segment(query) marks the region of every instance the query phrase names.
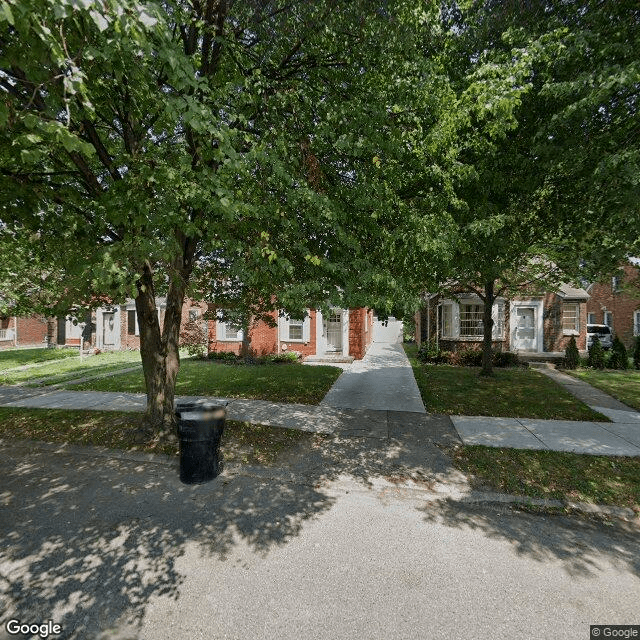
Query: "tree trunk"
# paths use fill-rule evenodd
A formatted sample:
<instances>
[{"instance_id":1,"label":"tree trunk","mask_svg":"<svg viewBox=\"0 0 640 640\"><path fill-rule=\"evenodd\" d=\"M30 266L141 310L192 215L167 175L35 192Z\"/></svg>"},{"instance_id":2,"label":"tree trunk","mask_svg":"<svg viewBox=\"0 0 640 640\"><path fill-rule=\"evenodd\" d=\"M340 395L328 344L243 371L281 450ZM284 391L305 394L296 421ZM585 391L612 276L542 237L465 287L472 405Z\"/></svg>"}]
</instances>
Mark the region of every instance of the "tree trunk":
<instances>
[{"instance_id":1,"label":"tree trunk","mask_svg":"<svg viewBox=\"0 0 640 640\"><path fill-rule=\"evenodd\" d=\"M487 281L484 286L484 300L483 325L482 369L479 375L488 376L493 375L493 354L492 341L493 329L492 308L495 300L494 287L494 281Z\"/></svg>"},{"instance_id":2,"label":"tree trunk","mask_svg":"<svg viewBox=\"0 0 640 640\"><path fill-rule=\"evenodd\" d=\"M175 384L180 365L179 356L179 336L183 304L187 281L191 271L191 267L178 269L179 276L170 283L167 296L167 304L163 326L161 331L153 283L153 273L150 265L146 264L138 284L138 294L135 301L138 318L140 341L140 349L147 395L147 406L144 420L146 429L166 440L175 437L176 420L174 410Z\"/></svg>"},{"instance_id":3,"label":"tree trunk","mask_svg":"<svg viewBox=\"0 0 640 640\"><path fill-rule=\"evenodd\" d=\"M252 355L251 350L251 329L253 326L254 320L253 315L248 313L243 316L242 325L243 336L242 340L241 351L241 356L244 358L248 358Z\"/></svg>"}]
</instances>

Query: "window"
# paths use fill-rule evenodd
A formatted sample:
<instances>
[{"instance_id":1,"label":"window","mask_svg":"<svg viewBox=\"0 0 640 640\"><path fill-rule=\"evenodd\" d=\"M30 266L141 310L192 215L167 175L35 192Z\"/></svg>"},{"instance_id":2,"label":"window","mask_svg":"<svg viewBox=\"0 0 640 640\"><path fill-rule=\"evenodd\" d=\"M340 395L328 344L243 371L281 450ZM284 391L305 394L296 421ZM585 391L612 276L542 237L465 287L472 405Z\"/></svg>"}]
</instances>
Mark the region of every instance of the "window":
<instances>
[{"instance_id":1,"label":"window","mask_svg":"<svg viewBox=\"0 0 640 640\"><path fill-rule=\"evenodd\" d=\"M138 330L138 325L136 315L136 310L127 310L127 335L138 335L139 331Z\"/></svg>"},{"instance_id":2,"label":"window","mask_svg":"<svg viewBox=\"0 0 640 640\"><path fill-rule=\"evenodd\" d=\"M483 337L483 320L484 304L460 304L460 337Z\"/></svg>"},{"instance_id":3,"label":"window","mask_svg":"<svg viewBox=\"0 0 640 640\"><path fill-rule=\"evenodd\" d=\"M494 315L493 338L500 339L504 339L505 312L504 301L499 301L495 303L496 310Z\"/></svg>"},{"instance_id":4,"label":"window","mask_svg":"<svg viewBox=\"0 0 640 640\"><path fill-rule=\"evenodd\" d=\"M224 322L218 319L217 324L217 339L223 341L242 341L243 337L242 328L229 322Z\"/></svg>"},{"instance_id":5,"label":"window","mask_svg":"<svg viewBox=\"0 0 640 640\"><path fill-rule=\"evenodd\" d=\"M604 314L604 324L611 328L613 327L613 323L612 312L605 311Z\"/></svg>"},{"instance_id":6,"label":"window","mask_svg":"<svg viewBox=\"0 0 640 640\"><path fill-rule=\"evenodd\" d=\"M189 310L188 315L188 320L189 322L193 322L197 321L200 315L200 309L196 308L193 308Z\"/></svg>"},{"instance_id":7,"label":"window","mask_svg":"<svg viewBox=\"0 0 640 640\"><path fill-rule=\"evenodd\" d=\"M568 334L579 334L579 304L575 303L564 303L563 306L562 316L563 328L563 333Z\"/></svg>"},{"instance_id":8,"label":"window","mask_svg":"<svg viewBox=\"0 0 640 640\"><path fill-rule=\"evenodd\" d=\"M612 291L617 293L620 289L620 284L621 284L619 276L615 276L613 277L612 278Z\"/></svg>"},{"instance_id":9,"label":"window","mask_svg":"<svg viewBox=\"0 0 640 640\"><path fill-rule=\"evenodd\" d=\"M636 336L640 336L640 309L639 309L635 311L634 310L633 319L633 335Z\"/></svg>"},{"instance_id":10,"label":"window","mask_svg":"<svg viewBox=\"0 0 640 640\"><path fill-rule=\"evenodd\" d=\"M590 313L588 313L587 322L587 324L596 324L596 314L592 312Z\"/></svg>"},{"instance_id":11,"label":"window","mask_svg":"<svg viewBox=\"0 0 640 640\"><path fill-rule=\"evenodd\" d=\"M453 337L453 305L449 303L450 304L443 304L441 308L440 317L440 330L442 338L449 338Z\"/></svg>"},{"instance_id":12,"label":"window","mask_svg":"<svg viewBox=\"0 0 640 640\"><path fill-rule=\"evenodd\" d=\"M300 320L288 318L288 336L286 339L290 341L303 341L303 330L304 320Z\"/></svg>"}]
</instances>

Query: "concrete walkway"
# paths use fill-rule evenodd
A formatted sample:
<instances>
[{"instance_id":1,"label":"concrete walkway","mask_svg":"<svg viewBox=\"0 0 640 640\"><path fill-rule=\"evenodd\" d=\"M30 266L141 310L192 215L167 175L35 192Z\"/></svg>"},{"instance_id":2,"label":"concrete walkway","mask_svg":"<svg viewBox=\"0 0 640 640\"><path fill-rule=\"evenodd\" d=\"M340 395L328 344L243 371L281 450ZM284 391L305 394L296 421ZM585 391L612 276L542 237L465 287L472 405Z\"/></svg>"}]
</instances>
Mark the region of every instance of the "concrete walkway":
<instances>
[{"instance_id":1,"label":"concrete walkway","mask_svg":"<svg viewBox=\"0 0 640 640\"><path fill-rule=\"evenodd\" d=\"M548 376L595 411L608 418L613 422L574 421L486 417L453 416L452 421L464 444L479 444L489 446L528 449L543 449L600 455L640 456L640 413L585 382L554 369L539 369L540 373Z\"/></svg>"},{"instance_id":2,"label":"concrete walkway","mask_svg":"<svg viewBox=\"0 0 640 640\"><path fill-rule=\"evenodd\" d=\"M401 344L388 342L373 342L363 360L356 361L336 381L321 403L323 407L343 408L379 411L383 410L409 412L424 414L426 411L408 359Z\"/></svg>"},{"instance_id":3,"label":"concrete walkway","mask_svg":"<svg viewBox=\"0 0 640 640\"><path fill-rule=\"evenodd\" d=\"M570 390L574 388L593 409L608 417L612 422L554 420L476 416L445 416L426 413L410 368L412 386L408 381L398 345L380 343L372 346L368 365L363 366L361 372L349 370L343 374L320 405L287 404L256 400L181 396L176 399L200 402L226 402L228 419L270 426L292 428L305 431L384 440L393 439L400 432L407 434L416 450L414 455L420 455L425 437L445 443L481 444L487 446L529 449L543 449L600 455L640 456L640 414L600 391L583 382L556 371L548 374ZM0 406L121 411L143 411L146 405L145 394L31 389L0 386ZM396 363L391 375L384 369L383 362ZM344 407L331 406L327 401L343 403ZM384 389L384 379L393 394ZM353 392L350 400L349 389Z\"/></svg>"}]
</instances>

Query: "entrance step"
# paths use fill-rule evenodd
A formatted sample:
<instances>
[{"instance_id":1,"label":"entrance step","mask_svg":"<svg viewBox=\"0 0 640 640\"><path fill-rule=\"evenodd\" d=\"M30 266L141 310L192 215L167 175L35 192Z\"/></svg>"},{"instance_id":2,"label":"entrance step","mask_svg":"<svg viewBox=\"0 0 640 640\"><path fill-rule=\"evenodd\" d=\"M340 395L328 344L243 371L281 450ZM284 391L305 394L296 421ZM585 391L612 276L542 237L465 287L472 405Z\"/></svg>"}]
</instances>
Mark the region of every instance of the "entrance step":
<instances>
[{"instance_id":1,"label":"entrance step","mask_svg":"<svg viewBox=\"0 0 640 640\"><path fill-rule=\"evenodd\" d=\"M556 365L552 362L546 361L528 361L529 368L536 369L555 369Z\"/></svg>"},{"instance_id":2,"label":"entrance step","mask_svg":"<svg viewBox=\"0 0 640 640\"><path fill-rule=\"evenodd\" d=\"M325 363L329 364L336 363L345 363L349 364L354 361L354 357L350 356L338 355L312 355L310 356L306 356L303 360L304 362Z\"/></svg>"}]
</instances>

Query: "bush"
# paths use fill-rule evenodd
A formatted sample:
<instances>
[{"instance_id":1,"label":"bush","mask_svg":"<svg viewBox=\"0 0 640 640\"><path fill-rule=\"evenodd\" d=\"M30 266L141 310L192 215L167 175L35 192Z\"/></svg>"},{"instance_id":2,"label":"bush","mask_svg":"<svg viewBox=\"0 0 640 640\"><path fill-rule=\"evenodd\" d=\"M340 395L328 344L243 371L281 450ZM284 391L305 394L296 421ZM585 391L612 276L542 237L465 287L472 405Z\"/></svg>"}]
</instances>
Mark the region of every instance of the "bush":
<instances>
[{"instance_id":1,"label":"bush","mask_svg":"<svg viewBox=\"0 0 640 640\"><path fill-rule=\"evenodd\" d=\"M573 370L577 368L580 361L580 357L575 338L575 336L572 336L566 348L565 353L564 364L565 368Z\"/></svg>"},{"instance_id":2,"label":"bush","mask_svg":"<svg viewBox=\"0 0 640 640\"><path fill-rule=\"evenodd\" d=\"M189 355L193 357L205 358L207 351L207 334L199 323L192 321L186 323L180 333L179 346L186 349Z\"/></svg>"},{"instance_id":3,"label":"bush","mask_svg":"<svg viewBox=\"0 0 640 640\"><path fill-rule=\"evenodd\" d=\"M422 343L417 353L417 358L420 362L427 363L434 363L434 364L447 362L445 354L449 352L441 352L439 346L435 339L430 339L429 341Z\"/></svg>"},{"instance_id":4,"label":"bush","mask_svg":"<svg viewBox=\"0 0 640 640\"><path fill-rule=\"evenodd\" d=\"M599 339L595 336L594 336L592 344L589 348L588 366L589 366L595 369L604 369L605 365L605 353Z\"/></svg>"},{"instance_id":5,"label":"bush","mask_svg":"<svg viewBox=\"0 0 640 640\"><path fill-rule=\"evenodd\" d=\"M222 351L218 352L214 351L208 354L209 359L226 361L229 362L233 361L234 362L238 360L238 356L232 352Z\"/></svg>"},{"instance_id":6,"label":"bush","mask_svg":"<svg viewBox=\"0 0 640 640\"><path fill-rule=\"evenodd\" d=\"M262 356L259 360L265 363L294 363L299 361L300 355L298 352L292 351L289 351L278 354L269 354Z\"/></svg>"},{"instance_id":7,"label":"bush","mask_svg":"<svg viewBox=\"0 0 640 640\"><path fill-rule=\"evenodd\" d=\"M626 370L628 367L628 357L626 348L617 335L613 341L610 358L609 359L608 366L613 369L617 369Z\"/></svg>"},{"instance_id":8,"label":"bush","mask_svg":"<svg viewBox=\"0 0 640 640\"><path fill-rule=\"evenodd\" d=\"M640 335L636 337L633 354L633 360L635 370L640 370Z\"/></svg>"},{"instance_id":9,"label":"bush","mask_svg":"<svg viewBox=\"0 0 640 640\"><path fill-rule=\"evenodd\" d=\"M520 362L517 354L512 352L506 351L504 352L498 351L494 353L493 358L493 362L494 366L499 367L514 367L519 366Z\"/></svg>"},{"instance_id":10,"label":"bush","mask_svg":"<svg viewBox=\"0 0 640 640\"><path fill-rule=\"evenodd\" d=\"M463 366L477 367L482 366L482 351L480 350L468 348L469 349L463 349L456 352L457 358L460 365Z\"/></svg>"}]
</instances>

